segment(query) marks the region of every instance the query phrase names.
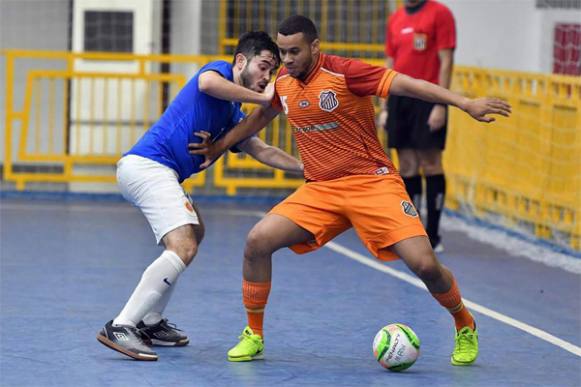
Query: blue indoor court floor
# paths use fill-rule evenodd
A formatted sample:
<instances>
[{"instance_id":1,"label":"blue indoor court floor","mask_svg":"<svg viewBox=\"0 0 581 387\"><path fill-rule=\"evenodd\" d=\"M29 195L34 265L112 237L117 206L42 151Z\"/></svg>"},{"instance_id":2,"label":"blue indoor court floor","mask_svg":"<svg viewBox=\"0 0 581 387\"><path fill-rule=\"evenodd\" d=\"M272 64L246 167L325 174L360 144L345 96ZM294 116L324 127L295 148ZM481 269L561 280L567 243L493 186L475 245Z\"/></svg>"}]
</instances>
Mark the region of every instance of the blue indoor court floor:
<instances>
[{"instance_id":1,"label":"blue indoor court floor","mask_svg":"<svg viewBox=\"0 0 581 387\"><path fill-rule=\"evenodd\" d=\"M0 386L429 386L581 386L581 275L528 260L476 241L459 232L445 232L446 252L439 257L454 272L468 305L472 305L480 333L480 357L473 367L452 367L448 359L453 346L453 322L449 315L413 278L400 260L388 264L374 261L351 230L328 246L308 255L295 255L289 250L278 251L273 260L273 285L265 318L266 360L247 363L228 363L225 352L234 345L246 322L241 296L242 253L246 234L268 207L261 204L201 201L199 205L206 225L206 237L194 262L181 276L166 315L190 336L190 345L182 348L155 348L161 358L156 362L136 362L99 344L95 338L97 331L119 312L147 266L161 253L145 220L138 211L120 200L42 200L34 197L2 198L0 205ZM390 373L379 366L372 355L371 342L379 328L393 321L411 325L422 341L419 361L405 373Z\"/></svg>"}]
</instances>

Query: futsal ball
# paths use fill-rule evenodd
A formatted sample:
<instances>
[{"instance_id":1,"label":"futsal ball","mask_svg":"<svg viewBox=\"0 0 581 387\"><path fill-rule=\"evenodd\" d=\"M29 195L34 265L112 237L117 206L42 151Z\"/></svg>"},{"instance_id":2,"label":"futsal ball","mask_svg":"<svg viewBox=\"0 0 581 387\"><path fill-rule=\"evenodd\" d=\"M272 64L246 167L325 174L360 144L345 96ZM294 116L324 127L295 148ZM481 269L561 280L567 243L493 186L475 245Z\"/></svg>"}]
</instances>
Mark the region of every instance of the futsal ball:
<instances>
[{"instance_id":1,"label":"futsal ball","mask_svg":"<svg viewBox=\"0 0 581 387\"><path fill-rule=\"evenodd\" d=\"M420 340L412 329L404 324L394 323L383 327L376 335L373 342L373 352L376 359L383 367L391 371L400 372L412 366L419 356Z\"/></svg>"}]
</instances>

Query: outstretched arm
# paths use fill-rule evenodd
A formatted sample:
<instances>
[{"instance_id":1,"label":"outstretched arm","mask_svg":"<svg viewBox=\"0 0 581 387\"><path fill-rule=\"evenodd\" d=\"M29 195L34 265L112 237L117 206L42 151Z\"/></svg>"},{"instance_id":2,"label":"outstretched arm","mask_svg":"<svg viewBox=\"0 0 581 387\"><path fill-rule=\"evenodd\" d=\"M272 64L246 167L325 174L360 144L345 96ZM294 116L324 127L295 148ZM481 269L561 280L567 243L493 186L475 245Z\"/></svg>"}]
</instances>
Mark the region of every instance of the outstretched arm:
<instances>
[{"instance_id":1,"label":"outstretched arm","mask_svg":"<svg viewBox=\"0 0 581 387\"><path fill-rule=\"evenodd\" d=\"M302 174L303 170L303 164L293 156L278 148L267 144L259 138L253 136L246 140L238 146L239 148L250 155L255 159L260 162L271 167L283 170Z\"/></svg>"},{"instance_id":2,"label":"outstretched arm","mask_svg":"<svg viewBox=\"0 0 581 387\"><path fill-rule=\"evenodd\" d=\"M509 104L502 100L497 98L485 98L471 99L460 95L451 91L429 82L412 78L403 74L397 74L391 83L390 92L392 94L416 98L435 103L452 105L457 107L469 114L476 120L484 122L493 122L495 119L486 115L491 114L497 114L509 117L511 112L511 108Z\"/></svg>"},{"instance_id":3,"label":"outstretched arm","mask_svg":"<svg viewBox=\"0 0 581 387\"><path fill-rule=\"evenodd\" d=\"M210 165L228 149L246 138L249 138L269 124L281 111L269 105L268 107L260 107L256 109L248 116L217 141L213 143L209 133L203 131L194 133L203 139L201 143L192 143L188 144L189 154L196 154L205 156L205 161L199 166L203 169Z\"/></svg>"}]
</instances>

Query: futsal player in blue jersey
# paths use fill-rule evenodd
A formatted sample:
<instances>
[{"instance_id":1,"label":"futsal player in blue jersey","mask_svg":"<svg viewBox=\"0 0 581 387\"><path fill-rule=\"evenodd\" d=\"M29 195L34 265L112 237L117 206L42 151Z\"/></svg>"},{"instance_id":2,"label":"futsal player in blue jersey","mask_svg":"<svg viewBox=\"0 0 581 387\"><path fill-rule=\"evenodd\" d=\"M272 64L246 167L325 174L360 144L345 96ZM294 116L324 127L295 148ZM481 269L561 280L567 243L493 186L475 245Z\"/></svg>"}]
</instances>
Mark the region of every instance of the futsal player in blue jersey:
<instances>
[{"instance_id":1,"label":"futsal player in blue jersey","mask_svg":"<svg viewBox=\"0 0 581 387\"><path fill-rule=\"evenodd\" d=\"M97 336L98 341L110 348L138 360L158 360L157 354L151 349L151 345L168 346L183 346L189 343L188 337L164 318L163 313L179 277L195 256L204 234L204 225L195 205L179 184L191 175L200 172L200 164L204 162L204 156L188 154L188 144L203 141L193 133L201 131L214 140L224 135L244 117L240 107L243 102L269 106L274 92L268 84L280 63L278 47L265 32L250 32L241 36L235 51L233 63L218 61L208 63L189 81L159 119L117 164L117 181L123 196L142 211L151 226L158 244L163 244L165 250L144 272L137 286L122 310L115 318L107 323ZM231 151L244 151L259 161L269 166L302 174L302 165L299 160L277 148L267 145L257 137L250 137L237 144Z\"/></svg>"}]
</instances>

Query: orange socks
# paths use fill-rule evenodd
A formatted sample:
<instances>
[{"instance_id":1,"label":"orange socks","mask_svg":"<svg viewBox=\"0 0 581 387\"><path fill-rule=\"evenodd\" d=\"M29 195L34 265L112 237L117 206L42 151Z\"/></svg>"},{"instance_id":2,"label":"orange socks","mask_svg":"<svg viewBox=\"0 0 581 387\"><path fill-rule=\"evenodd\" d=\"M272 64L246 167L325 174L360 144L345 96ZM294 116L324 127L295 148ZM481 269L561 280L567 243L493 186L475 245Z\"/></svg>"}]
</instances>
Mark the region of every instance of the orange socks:
<instances>
[{"instance_id":1,"label":"orange socks","mask_svg":"<svg viewBox=\"0 0 581 387\"><path fill-rule=\"evenodd\" d=\"M254 333L263 337L263 327L264 309L266 305L271 287L271 282L252 282L243 280L242 290L243 296L243 302L246 308L248 319L248 324Z\"/></svg>"},{"instance_id":2,"label":"orange socks","mask_svg":"<svg viewBox=\"0 0 581 387\"><path fill-rule=\"evenodd\" d=\"M457 285L456 280L452 276L452 285L449 291L442 293L432 293L432 296L444 307L451 313L455 321L456 329L459 330L468 325L471 329L475 328L473 317L464 305L461 298L460 292Z\"/></svg>"}]
</instances>

